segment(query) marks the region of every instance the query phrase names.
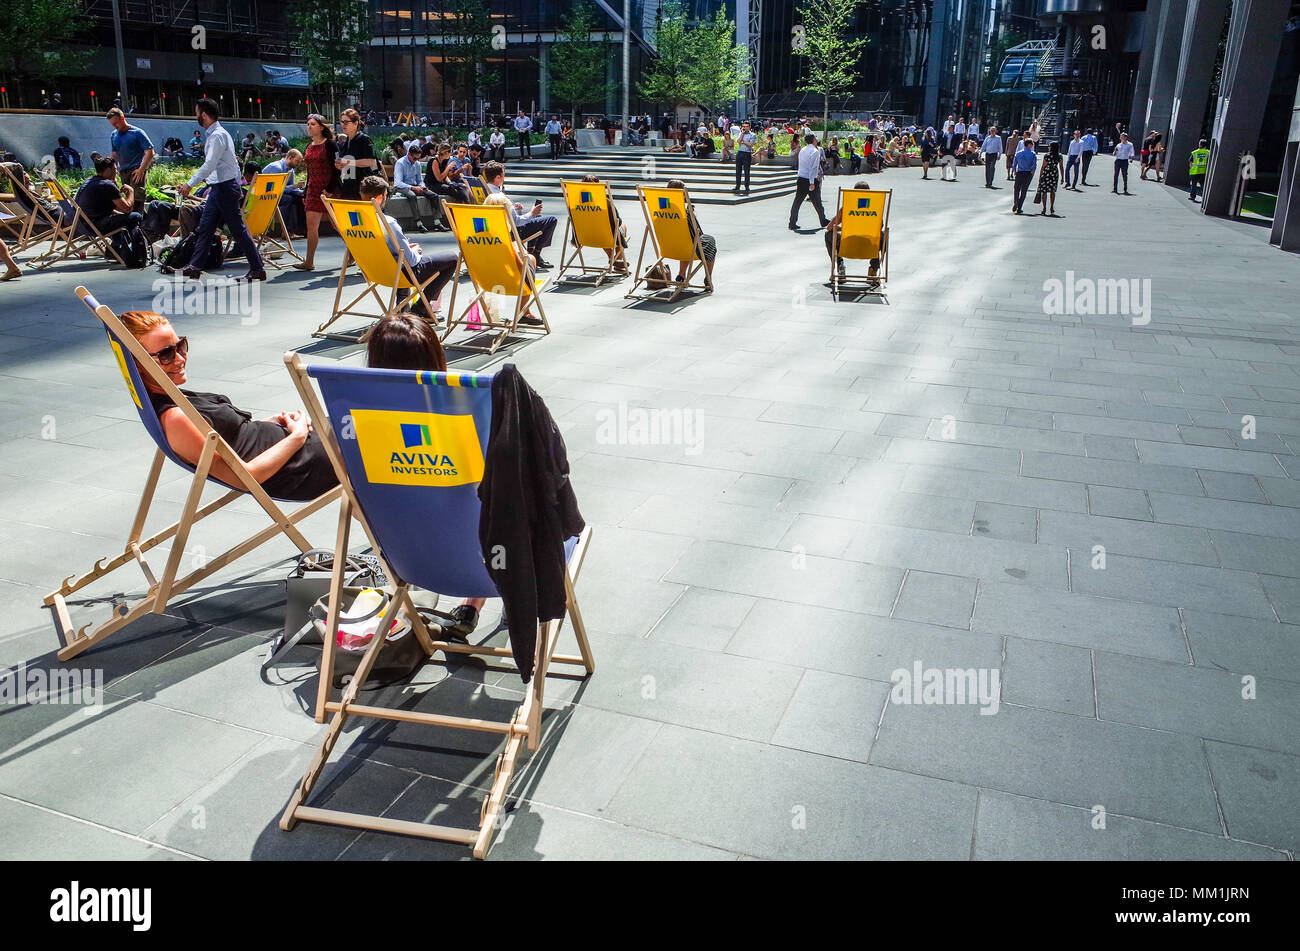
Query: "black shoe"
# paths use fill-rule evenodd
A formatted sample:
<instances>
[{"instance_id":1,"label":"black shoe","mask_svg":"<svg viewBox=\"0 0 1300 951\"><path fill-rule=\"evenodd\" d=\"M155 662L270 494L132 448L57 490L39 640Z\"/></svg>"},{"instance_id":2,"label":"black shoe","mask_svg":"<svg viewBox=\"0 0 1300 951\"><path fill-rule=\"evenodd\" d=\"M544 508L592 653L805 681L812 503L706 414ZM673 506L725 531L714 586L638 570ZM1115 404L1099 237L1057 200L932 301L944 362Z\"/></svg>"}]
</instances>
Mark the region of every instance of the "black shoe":
<instances>
[{"instance_id":1,"label":"black shoe","mask_svg":"<svg viewBox=\"0 0 1300 951\"><path fill-rule=\"evenodd\" d=\"M519 324L527 326L535 326L537 327L544 326L543 321L538 317L527 315L519 318Z\"/></svg>"},{"instance_id":2,"label":"black shoe","mask_svg":"<svg viewBox=\"0 0 1300 951\"><path fill-rule=\"evenodd\" d=\"M789 230L794 231L798 231L798 226L793 223L788 225Z\"/></svg>"},{"instance_id":3,"label":"black shoe","mask_svg":"<svg viewBox=\"0 0 1300 951\"><path fill-rule=\"evenodd\" d=\"M421 220L417 220L414 225L414 230L419 231L417 232L427 233L429 229Z\"/></svg>"},{"instance_id":4,"label":"black shoe","mask_svg":"<svg viewBox=\"0 0 1300 951\"><path fill-rule=\"evenodd\" d=\"M192 280L202 280L202 271L199 269L191 266L187 266L182 269L182 274L184 278Z\"/></svg>"},{"instance_id":5,"label":"black shoe","mask_svg":"<svg viewBox=\"0 0 1300 951\"><path fill-rule=\"evenodd\" d=\"M846 277L846 269L843 260L837 260L837 270L838 276L842 279Z\"/></svg>"},{"instance_id":6,"label":"black shoe","mask_svg":"<svg viewBox=\"0 0 1300 951\"><path fill-rule=\"evenodd\" d=\"M267 281L267 272L263 269L250 270L241 280L249 282L256 281Z\"/></svg>"},{"instance_id":7,"label":"black shoe","mask_svg":"<svg viewBox=\"0 0 1300 951\"><path fill-rule=\"evenodd\" d=\"M461 642L467 642L469 634L473 633L477 625L479 614L478 610L469 604L461 604L452 609L450 615L453 620L449 623L444 623L441 628L444 635L453 640Z\"/></svg>"},{"instance_id":8,"label":"black shoe","mask_svg":"<svg viewBox=\"0 0 1300 951\"><path fill-rule=\"evenodd\" d=\"M536 270L548 270L552 268L551 264L543 259L539 254L535 254L535 266Z\"/></svg>"},{"instance_id":9,"label":"black shoe","mask_svg":"<svg viewBox=\"0 0 1300 951\"><path fill-rule=\"evenodd\" d=\"M439 221L434 223L432 229L434 233L445 233L451 230L445 223Z\"/></svg>"}]
</instances>

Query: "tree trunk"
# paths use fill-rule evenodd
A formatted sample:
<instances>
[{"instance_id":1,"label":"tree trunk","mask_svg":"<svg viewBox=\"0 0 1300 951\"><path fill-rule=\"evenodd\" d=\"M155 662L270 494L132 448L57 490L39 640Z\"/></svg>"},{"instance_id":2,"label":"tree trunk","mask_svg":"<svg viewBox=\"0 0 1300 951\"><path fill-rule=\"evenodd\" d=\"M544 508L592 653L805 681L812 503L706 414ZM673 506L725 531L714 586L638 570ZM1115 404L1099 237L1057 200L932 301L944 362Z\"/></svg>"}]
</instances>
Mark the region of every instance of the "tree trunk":
<instances>
[{"instance_id":1,"label":"tree trunk","mask_svg":"<svg viewBox=\"0 0 1300 951\"><path fill-rule=\"evenodd\" d=\"M823 136L822 137L824 143L828 137L829 113L829 96L827 92L824 96Z\"/></svg>"}]
</instances>

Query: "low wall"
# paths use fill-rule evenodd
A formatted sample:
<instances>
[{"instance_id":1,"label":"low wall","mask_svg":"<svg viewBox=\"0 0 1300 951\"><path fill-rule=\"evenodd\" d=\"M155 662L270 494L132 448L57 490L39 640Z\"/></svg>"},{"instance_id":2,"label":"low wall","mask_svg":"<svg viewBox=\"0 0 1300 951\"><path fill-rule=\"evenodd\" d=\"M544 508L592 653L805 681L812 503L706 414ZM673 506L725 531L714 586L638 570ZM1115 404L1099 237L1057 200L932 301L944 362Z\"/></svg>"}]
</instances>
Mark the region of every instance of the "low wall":
<instances>
[{"instance_id":1,"label":"low wall","mask_svg":"<svg viewBox=\"0 0 1300 951\"><path fill-rule=\"evenodd\" d=\"M0 112L0 149L14 153L24 165L35 166L57 147L59 136L68 136L72 147L82 154L84 167L89 167L88 156L94 150L107 155L110 151L109 137L113 129L102 114ZM177 137L187 148L197 126L195 120L130 114L127 121L145 131L159 153L166 138ZM305 117L303 121L229 119L221 122L238 144L247 133L254 132L261 142L266 131L275 129L287 137L306 135Z\"/></svg>"}]
</instances>

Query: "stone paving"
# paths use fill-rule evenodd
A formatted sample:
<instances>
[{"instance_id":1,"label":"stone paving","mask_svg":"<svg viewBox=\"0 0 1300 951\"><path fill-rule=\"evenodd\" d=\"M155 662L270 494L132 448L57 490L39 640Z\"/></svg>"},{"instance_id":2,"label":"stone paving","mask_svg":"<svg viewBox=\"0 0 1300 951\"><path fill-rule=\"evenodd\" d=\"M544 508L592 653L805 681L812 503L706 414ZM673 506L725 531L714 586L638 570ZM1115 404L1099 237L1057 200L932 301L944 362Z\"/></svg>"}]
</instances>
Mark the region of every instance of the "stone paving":
<instances>
[{"instance_id":1,"label":"stone paving","mask_svg":"<svg viewBox=\"0 0 1300 951\"><path fill-rule=\"evenodd\" d=\"M581 507L596 536L578 588L598 664L590 680L554 680L544 748L525 762L491 858L1123 858L1292 859L1300 843L1300 343L1296 325L1300 260L1269 248L1263 228L1202 218L1182 194L1134 180L1135 197L1112 196L1099 160L1096 188L1060 194L1060 219L1010 215L1010 182L989 193L973 168L952 185L898 169L870 179L894 190L889 293L864 301L832 301L821 235L786 231L787 199L700 211L720 247L715 294L667 306L629 305L619 285L547 293L554 334L511 355L562 423ZM285 834L275 825L322 729L304 711L314 692L311 649L259 678L266 639L280 627L290 545L276 542L68 665L103 674L107 694L97 715L56 703L0 706L0 837L10 858L469 858L463 847L309 824ZM152 453L95 322L71 293L82 282L117 311L150 306L156 274L69 263L0 287L0 610L0 665L53 670L56 636L41 595L122 543ZM401 725L357 724L323 778L322 805L451 824L474 823L496 741ZM191 339L190 382L262 415L298 405L280 354L301 347L314 359L360 362L357 349L309 338L332 299L336 272L276 274L261 290L259 317L180 315L174 322ZM518 677L501 666L432 666L387 699L442 712L500 717L521 696ZM928 670L972 670L991 691L983 703L947 703L895 680ZM1053 279L1075 300L1092 281L1138 280L1126 314L1052 306ZM191 558L262 523L242 501L190 540ZM165 474L159 517L179 510L185 473ZM683 427L652 443L638 428L650 414ZM310 539L332 543L333 509L309 521ZM342 247L331 241L320 260L335 267ZM107 589L139 591L138 572ZM107 608L80 605L82 622Z\"/></svg>"}]
</instances>

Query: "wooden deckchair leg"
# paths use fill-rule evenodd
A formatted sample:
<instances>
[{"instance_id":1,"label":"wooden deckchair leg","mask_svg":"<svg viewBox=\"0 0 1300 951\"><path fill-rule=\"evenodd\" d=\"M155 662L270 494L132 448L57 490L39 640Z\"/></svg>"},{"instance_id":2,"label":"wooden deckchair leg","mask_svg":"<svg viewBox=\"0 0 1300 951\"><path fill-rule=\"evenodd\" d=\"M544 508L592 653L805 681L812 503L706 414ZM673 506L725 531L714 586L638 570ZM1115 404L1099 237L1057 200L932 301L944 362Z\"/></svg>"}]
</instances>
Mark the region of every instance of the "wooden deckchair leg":
<instances>
[{"instance_id":1,"label":"wooden deckchair leg","mask_svg":"<svg viewBox=\"0 0 1300 951\"><path fill-rule=\"evenodd\" d=\"M566 571L565 584L568 614L571 620L575 635L587 674L594 673L594 655L591 649L581 612L579 607L574 588L574 580L571 574Z\"/></svg>"},{"instance_id":2,"label":"wooden deckchair leg","mask_svg":"<svg viewBox=\"0 0 1300 951\"><path fill-rule=\"evenodd\" d=\"M182 555L216 450L218 436L215 431L210 431L202 450L179 522L179 527L172 542L162 579L158 587L154 612L161 614L169 598L172 584Z\"/></svg>"},{"instance_id":3,"label":"wooden deckchair leg","mask_svg":"<svg viewBox=\"0 0 1300 951\"><path fill-rule=\"evenodd\" d=\"M128 538L128 545L132 543L138 543L143 530L165 459L163 452L159 449L155 453L138 508Z\"/></svg>"},{"instance_id":4,"label":"wooden deckchair leg","mask_svg":"<svg viewBox=\"0 0 1300 951\"><path fill-rule=\"evenodd\" d=\"M352 508L350 496L344 492L341 501L329 598L314 720L324 723L326 716L326 706L331 688L334 656L332 640L336 637L346 560L347 547L349 542Z\"/></svg>"}]
</instances>

